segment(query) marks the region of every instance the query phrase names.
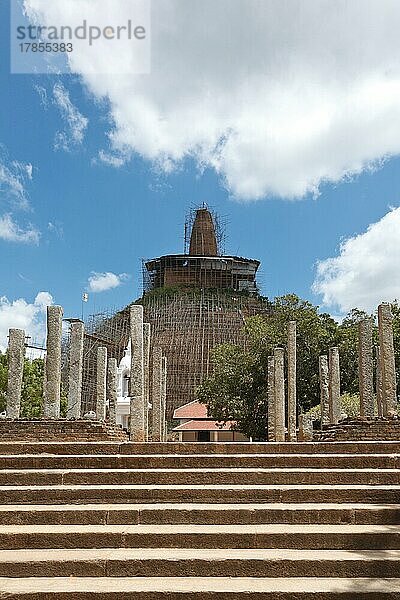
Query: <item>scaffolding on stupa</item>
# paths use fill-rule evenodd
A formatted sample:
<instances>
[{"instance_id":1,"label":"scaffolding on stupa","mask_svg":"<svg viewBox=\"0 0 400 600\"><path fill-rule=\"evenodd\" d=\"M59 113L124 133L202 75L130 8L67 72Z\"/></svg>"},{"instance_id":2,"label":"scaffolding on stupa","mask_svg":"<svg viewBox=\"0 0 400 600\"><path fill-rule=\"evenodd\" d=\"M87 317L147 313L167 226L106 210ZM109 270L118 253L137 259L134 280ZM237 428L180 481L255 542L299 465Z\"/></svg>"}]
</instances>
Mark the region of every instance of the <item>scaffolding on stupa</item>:
<instances>
[{"instance_id":1,"label":"scaffolding on stupa","mask_svg":"<svg viewBox=\"0 0 400 600\"><path fill-rule=\"evenodd\" d=\"M167 359L168 370L167 391L167 412L170 418L174 409L195 399L196 391L204 379L212 373L211 350L221 344L234 344L244 347L246 342L244 327L246 317L258 314L270 314L270 305L267 300L239 294L227 293L222 290L204 290L180 291L172 294L144 296L143 301L145 320L151 324L153 344L160 346Z\"/></svg>"},{"instance_id":2,"label":"scaffolding on stupa","mask_svg":"<svg viewBox=\"0 0 400 600\"><path fill-rule=\"evenodd\" d=\"M129 306L121 310L116 311L111 309L89 316L85 323L83 365L82 400L82 409L83 413L95 410L96 402L96 380L97 358L97 351L99 347L107 347L107 358L116 358L119 363L123 357L129 341L130 331L129 310Z\"/></svg>"},{"instance_id":3,"label":"scaffolding on stupa","mask_svg":"<svg viewBox=\"0 0 400 600\"><path fill-rule=\"evenodd\" d=\"M137 302L143 305L145 321L151 324L151 347L160 346L167 361L167 414L170 419L174 409L195 399L197 388L212 371L211 350L221 344L245 345L244 323L246 318L258 314L270 314L271 306L268 300L260 297L257 290L256 275L260 263L256 260L220 254L224 235L223 228L209 209L204 206L189 214L185 228L185 254L167 255L144 261L142 265L143 281L143 296ZM121 361L129 341L129 306L117 312L109 311L90 316L85 326L83 388L83 408L85 412L95 408L97 348L105 345L109 356Z\"/></svg>"}]
</instances>

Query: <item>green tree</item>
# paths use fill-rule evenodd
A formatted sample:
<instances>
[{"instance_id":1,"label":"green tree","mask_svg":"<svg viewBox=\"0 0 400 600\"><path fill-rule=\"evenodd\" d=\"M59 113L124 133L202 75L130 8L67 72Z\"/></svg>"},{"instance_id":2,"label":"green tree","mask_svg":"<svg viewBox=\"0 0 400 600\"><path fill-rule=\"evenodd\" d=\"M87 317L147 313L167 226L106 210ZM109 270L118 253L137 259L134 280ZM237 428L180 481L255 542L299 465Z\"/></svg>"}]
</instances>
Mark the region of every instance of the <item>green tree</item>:
<instances>
[{"instance_id":1,"label":"green tree","mask_svg":"<svg viewBox=\"0 0 400 600\"><path fill-rule=\"evenodd\" d=\"M43 385L44 363L43 359L38 359L33 360L25 359L24 363L23 380L21 395L21 416L27 418L40 418L43 404ZM8 374L7 357L7 353L0 353L0 412L4 412L6 405L7 380Z\"/></svg>"},{"instance_id":2,"label":"green tree","mask_svg":"<svg viewBox=\"0 0 400 600\"><path fill-rule=\"evenodd\" d=\"M35 359L31 361L26 359L24 363L24 369L22 390L21 399L21 417L30 418L38 418L41 416L43 403L43 387L44 365L43 359Z\"/></svg>"},{"instance_id":3,"label":"green tree","mask_svg":"<svg viewBox=\"0 0 400 600\"><path fill-rule=\"evenodd\" d=\"M199 389L197 397L201 401L208 404L210 414L221 421L236 420L238 429L255 439L265 439L266 434L267 414L266 388L267 378L266 372L267 358L276 346L286 347L287 339L287 323L291 320L297 321L297 335L298 371L297 375L298 397L299 406L305 411L319 402L319 387L318 366L319 356L338 343L339 336L337 323L327 314L318 312L318 307L292 294L276 298L272 304L271 314L267 316L260 315L248 318L245 325L247 343L245 349L230 345L219 346L212 354L214 369L213 375L207 379Z\"/></svg>"},{"instance_id":4,"label":"green tree","mask_svg":"<svg viewBox=\"0 0 400 600\"><path fill-rule=\"evenodd\" d=\"M237 428L257 440L264 440L267 423L266 376L264 363L255 355L231 344L225 344L213 349L212 358L214 366L214 373L212 377L208 378L198 390L198 399L209 405L209 412L217 419L222 422L233 420L237 422Z\"/></svg>"}]
</instances>

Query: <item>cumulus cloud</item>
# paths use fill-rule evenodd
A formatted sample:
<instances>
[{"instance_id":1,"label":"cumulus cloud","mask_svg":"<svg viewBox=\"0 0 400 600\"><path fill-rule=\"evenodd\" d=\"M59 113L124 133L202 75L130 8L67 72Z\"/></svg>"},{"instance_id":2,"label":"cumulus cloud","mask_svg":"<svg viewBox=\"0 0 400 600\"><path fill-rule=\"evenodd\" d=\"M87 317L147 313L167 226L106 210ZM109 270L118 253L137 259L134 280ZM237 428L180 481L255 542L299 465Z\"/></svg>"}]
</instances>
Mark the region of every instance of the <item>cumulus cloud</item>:
<instances>
[{"instance_id":1,"label":"cumulus cloud","mask_svg":"<svg viewBox=\"0 0 400 600\"><path fill-rule=\"evenodd\" d=\"M322 295L324 305L339 308L342 312L346 312L355 307L372 312L380 302L400 299L400 243L400 208L394 208L379 221L370 225L366 231L342 242L338 256L320 261L317 265L317 274L313 287L314 292Z\"/></svg>"},{"instance_id":2,"label":"cumulus cloud","mask_svg":"<svg viewBox=\"0 0 400 600\"><path fill-rule=\"evenodd\" d=\"M40 343L43 343L45 336L45 324L46 308L53 303L53 299L50 293L42 291L38 293L32 304L21 298L13 301L4 296L0 298L0 350L4 352L7 347L8 341L8 332L10 328L16 328L25 330L26 334Z\"/></svg>"},{"instance_id":3,"label":"cumulus cloud","mask_svg":"<svg viewBox=\"0 0 400 600\"><path fill-rule=\"evenodd\" d=\"M385 158L400 153L400 70L398 32L400 4L397 0L324 0L306 2L298 0L157 0L152 20L152 67L150 75L119 76L134 59L134 44L130 52L122 52L116 43L90 57L72 52L68 57L72 70L80 74L94 97L109 100L114 125L110 133L111 152L135 151L168 173L190 156L201 168L213 167L233 195L243 199L258 199L268 195L295 198L310 193L317 195L322 181L337 182L380 164ZM81 0L24 0L29 14L35 14L48 23L77 25L80 17ZM112 12L109 2L96 3L93 19L122 23L133 16L125 0L111 0ZM99 74L88 74L91 69Z\"/></svg>"},{"instance_id":4,"label":"cumulus cloud","mask_svg":"<svg viewBox=\"0 0 400 600\"><path fill-rule=\"evenodd\" d=\"M54 144L55 149L69 151L82 144L88 124L88 119L80 113L78 109L72 104L68 90L60 83L56 83L53 88L53 93L54 101L60 112L66 127L65 131L57 131Z\"/></svg>"},{"instance_id":5,"label":"cumulus cloud","mask_svg":"<svg viewBox=\"0 0 400 600\"><path fill-rule=\"evenodd\" d=\"M88 280L88 290L95 293L106 291L120 286L122 283L128 279L128 275L124 273L119 275L111 272L105 272L101 273L97 272L93 272Z\"/></svg>"},{"instance_id":6,"label":"cumulus cloud","mask_svg":"<svg viewBox=\"0 0 400 600\"><path fill-rule=\"evenodd\" d=\"M10 214L6 214L0 217L0 239L11 242L39 244L40 233L34 226L30 225L25 229L23 229L15 222Z\"/></svg>"}]
</instances>

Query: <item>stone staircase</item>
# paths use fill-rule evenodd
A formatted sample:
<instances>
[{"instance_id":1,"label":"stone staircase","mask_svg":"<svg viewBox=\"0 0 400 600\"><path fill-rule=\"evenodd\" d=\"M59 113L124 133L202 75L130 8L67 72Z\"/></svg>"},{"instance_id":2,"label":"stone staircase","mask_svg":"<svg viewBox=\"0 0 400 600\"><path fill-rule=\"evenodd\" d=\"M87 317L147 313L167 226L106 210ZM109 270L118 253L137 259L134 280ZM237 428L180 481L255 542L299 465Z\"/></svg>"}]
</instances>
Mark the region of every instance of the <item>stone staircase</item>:
<instances>
[{"instance_id":1,"label":"stone staircase","mask_svg":"<svg viewBox=\"0 0 400 600\"><path fill-rule=\"evenodd\" d=\"M236 444L77 442L0 442L0 598L32 600L107 600L240 599L349 599L400 599L400 442L357 442Z\"/></svg>"}]
</instances>

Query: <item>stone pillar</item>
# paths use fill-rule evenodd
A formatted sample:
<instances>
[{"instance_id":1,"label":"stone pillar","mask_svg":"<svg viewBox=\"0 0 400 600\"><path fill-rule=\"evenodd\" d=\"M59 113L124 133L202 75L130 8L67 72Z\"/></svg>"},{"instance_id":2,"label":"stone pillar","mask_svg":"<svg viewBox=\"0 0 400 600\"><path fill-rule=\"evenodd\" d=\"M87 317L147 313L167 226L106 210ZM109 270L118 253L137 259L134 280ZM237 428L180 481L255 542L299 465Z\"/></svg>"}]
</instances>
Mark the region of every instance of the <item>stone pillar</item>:
<instances>
[{"instance_id":1,"label":"stone pillar","mask_svg":"<svg viewBox=\"0 0 400 600\"><path fill-rule=\"evenodd\" d=\"M284 348L274 348L274 376L275 398L275 422L276 442L285 442L285 393L284 370Z\"/></svg>"},{"instance_id":2,"label":"stone pillar","mask_svg":"<svg viewBox=\"0 0 400 600\"><path fill-rule=\"evenodd\" d=\"M45 418L51 418L58 419L60 415L61 385L61 347L63 310L61 306L47 306L47 344L45 392L44 399L44 409L43 413Z\"/></svg>"},{"instance_id":3,"label":"stone pillar","mask_svg":"<svg viewBox=\"0 0 400 600\"><path fill-rule=\"evenodd\" d=\"M340 363L339 350L337 347L329 348L329 422L332 424L336 424L339 422L341 414L340 397Z\"/></svg>"},{"instance_id":4,"label":"stone pillar","mask_svg":"<svg viewBox=\"0 0 400 600\"><path fill-rule=\"evenodd\" d=\"M144 342L143 340L144 352L144 419L145 441L149 440L148 439L149 429L149 415L150 393L150 350L151 332L151 328L150 323L144 323L143 328Z\"/></svg>"},{"instance_id":5,"label":"stone pillar","mask_svg":"<svg viewBox=\"0 0 400 600\"><path fill-rule=\"evenodd\" d=\"M107 347L98 347L97 352L97 361L96 384L96 418L101 421L105 420L106 414L106 389L107 367Z\"/></svg>"},{"instance_id":6,"label":"stone pillar","mask_svg":"<svg viewBox=\"0 0 400 600\"><path fill-rule=\"evenodd\" d=\"M288 441L296 441L297 437L296 432L297 410L297 392L296 388L297 380L297 343L296 322L291 320L288 324L288 343L287 347L288 367Z\"/></svg>"},{"instance_id":7,"label":"stone pillar","mask_svg":"<svg viewBox=\"0 0 400 600\"><path fill-rule=\"evenodd\" d=\"M382 386L381 363L379 345L376 348L376 397L378 414L379 418L383 416L383 401L382 394L383 396Z\"/></svg>"},{"instance_id":8,"label":"stone pillar","mask_svg":"<svg viewBox=\"0 0 400 600\"><path fill-rule=\"evenodd\" d=\"M313 439L313 425L311 415L308 413L305 414L303 413L299 415L299 441L303 442L312 441Z\"/></svg>"},{"instance_id":9,"label":"stone pillar","mask_svg":"<svg viewBox=\"0 0 400 600\"><path fill-rule=\"evenodd\" d=\"M373 378L373 324L371 319L368 318L361 321L358 326L358 350L359 372L360 417L374 417L374 401Z\"/></svg>"},{"instance_id":10,"label":"stone pillar","mask_svg":"<svg viewBox=\"0 0 400 600\"><path fill-rule=\"evenodd\" d=\"M161 391L161 411L162 433L162 441L167 441L167 430L166 409L166 402L167 396L166 392L167 380L167 361L166 357L162 357L162 368Z\"/></svg>"},{"instance_id":11,"label":"stone pillar","mask_svg":"<svg viewBox=\"0 0 400 600\"><path fill-rule=\"evenodd\" d=\"M6 417L12 419L18 419L20 415L21 394L22 388L25 351L25 331L18 329L9 329L8 356L8 378L6 404Z\"/></svg>"},{"instance_id":12,"label":"stone pillar","mask_svg":"<svg viewBox=\"0 0 400 600\"><path fill-rule=\"evenodd\" d=\"M393 339L393 334L392 317L390 304L386 303L381 303L378 308L378 316L379 338L382 384L382 398L383 412L384 416L388 416L393 415L396 409L396 380L395 363Z\"/></svg>"},{"instance_id":13,"label":"stone pillar","mask_svg":"<svg viewBox=\"0 0 400 600\"><path fill-rule=\"evenodd\" d=\"M154 347L152 355L152 432L152 442L158 442L162 440L161 430L161 417L162 395L162 350L158 347Z\"/></svg>"},{"instance_id":14,"label":"stone pillar","mask_svg":"<svg viewBox=\"0 0 400 600\"><path fill-rule=\"evenodd\" d=\"M267 374L268 378L267 383L268 413L268 441L272 442L276 441L275 430L275 399L274 366L274 357L269 355L267 366Z\"/></svg>"},{"instance_id":15,"label":"stone pillar","mask_svg":"<svg viewBox=\"0 0 400 600\"><path fill-rule=\"evenodd\" d=\"M319 372L320 388L321 410L321 430L323 425L329 424L329 393L328 370L328 359L327 355L323 355L319 357Z\"/></svg>"},{"instance_id":16,"label":"stone pillar","mask_svg":"<svg viewBox=\"0 0 400 600\"><path fill-rule=\"evenodd\" d=\"M68 395L67 418L72 419L79 419L81 415L82 375L83 361L84 335L84 324L81 322L72 322L70 330L69 367L68 388Z\"/></svg>"},{"instance_id":17,"label":"stone pillar","mask_svg":"<svg viewBox=\"0 0 400 600\"><path fill-rule=\"evenodd\" d=\"M117 393L117 376L118 366L116 358L109 358L107 366L107 398L109 402L109 420L112 425L116 424L116 415Z\"/></svg>"},{"instance_id":18,"label":"stone pillar","mask_svg":"<svg viewBox=\"0 0 400 600\"><path fill-rule=\"evenodd\" d=\"M144 358L143 335L143 306L139 305L132 305L130 309L130 325L131 345L132 349L131 356L130 385L130 438L132 442L141 442L145 441L144 406Z\"/></svg>"}]
</instances>

